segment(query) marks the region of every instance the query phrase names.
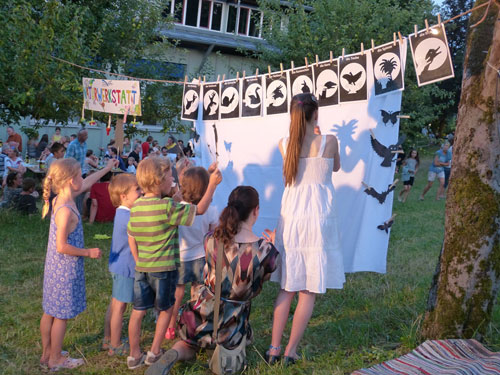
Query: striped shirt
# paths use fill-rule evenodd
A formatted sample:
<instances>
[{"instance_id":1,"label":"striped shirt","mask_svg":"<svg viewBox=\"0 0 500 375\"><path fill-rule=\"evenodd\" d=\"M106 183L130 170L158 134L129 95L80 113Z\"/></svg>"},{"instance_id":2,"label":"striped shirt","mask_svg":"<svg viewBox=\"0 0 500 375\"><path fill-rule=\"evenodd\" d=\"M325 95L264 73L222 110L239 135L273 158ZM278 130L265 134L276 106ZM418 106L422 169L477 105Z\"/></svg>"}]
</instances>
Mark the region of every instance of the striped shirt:
<instances>
[{"instance_id":1,"label":"striped shirt","mask_svg":"<svg viewBox=\"0 0 500 375\"><path fill-rule=\"evenodd\" d=\"M135 270L141 272L162 272L175 270L180 266L179 250L178 225L192 226L196 215L196 205L178 203L170 198L147 198L143 197L136 200L131 210L127 231L128 235L134 237L138 248L138 259Z\"/></svg>"}]
</instances>

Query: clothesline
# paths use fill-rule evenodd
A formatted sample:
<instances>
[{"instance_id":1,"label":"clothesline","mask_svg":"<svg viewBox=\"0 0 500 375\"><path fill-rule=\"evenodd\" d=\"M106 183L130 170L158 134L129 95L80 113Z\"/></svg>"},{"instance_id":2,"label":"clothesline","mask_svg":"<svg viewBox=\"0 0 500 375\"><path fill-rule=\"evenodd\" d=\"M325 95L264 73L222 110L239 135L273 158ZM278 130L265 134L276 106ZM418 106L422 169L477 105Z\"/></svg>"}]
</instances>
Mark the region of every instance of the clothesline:
<instances>
[{"instance_id":1,"label":"clothesline","mask_svg":"<svg viewBox=\"0 0 500 375\"><path fill-rule=\"evenodd\" d=\"M53 59L73 66L81 69L113 76L125 78L132 80L139 81L153 82L160 83L183 84L186 82L186 78L184 81L164 80L148 78L143 78L126 75L118 73L114 73L85 66L81 65L50 55L49 57ZM497 0L491 0L486 2L459 14L449 19L443 21L440 23L445 24L483 7L488 5L488 9L491 2ZM479 22L474 25L475 27L484 20L484 16ZM437 18L440 18L439 14ZM427 25L427 19L426 21L426 27Z\"/></svg>"}]
</instances>

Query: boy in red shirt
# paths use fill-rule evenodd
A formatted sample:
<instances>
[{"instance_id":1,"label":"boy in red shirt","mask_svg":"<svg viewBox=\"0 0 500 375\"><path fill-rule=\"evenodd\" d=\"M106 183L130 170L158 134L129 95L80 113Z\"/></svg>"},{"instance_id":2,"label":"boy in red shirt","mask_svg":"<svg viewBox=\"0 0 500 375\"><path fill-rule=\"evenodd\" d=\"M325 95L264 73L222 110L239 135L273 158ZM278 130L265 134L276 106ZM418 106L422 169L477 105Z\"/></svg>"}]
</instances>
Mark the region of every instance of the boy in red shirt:
<instances>
[{"instance_id":1,"label":"boy in red shirt","mask_svg":"<svg viewBox=\"0 0 500 375\"><path fill-rule=\"evenodd\" d=\"M112 176L111 171L101 178L100 182L92 185L90 193L91 205L90 209L89 222L91 225L94 221L101 222L111 222L114 220L116 209L111 202L111 201L108 189L109 187L109 182Z\"/></svg>"}]
</instances>

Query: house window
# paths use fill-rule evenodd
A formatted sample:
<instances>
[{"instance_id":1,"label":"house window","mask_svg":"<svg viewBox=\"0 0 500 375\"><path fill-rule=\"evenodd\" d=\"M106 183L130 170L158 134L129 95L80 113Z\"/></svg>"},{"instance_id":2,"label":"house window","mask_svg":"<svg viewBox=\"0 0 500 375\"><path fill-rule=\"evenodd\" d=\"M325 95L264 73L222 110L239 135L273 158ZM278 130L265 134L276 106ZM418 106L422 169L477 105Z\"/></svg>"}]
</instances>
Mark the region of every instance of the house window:
<instances>
[{"instance_id":1,"label":"house window","mask_svg":"<svg viewBox=\"0 0 500 375\"><path fill-rule=\"evenodd\" d=\"M212 3L211 1L203 0L201 3L200 19L199 26L204 28L208 28L210 23L210 19L211 13Z\"/></svg>"},{"instance_id":2,"label":"house window","mask_svg":"<svg viewBox=\"0 0 500 375\"><path fill-rule=\"evenodd\" d=\"M213 4L212 11L212 16L211 29L214 30L219 31L221 30L222 14L223 8L223 4L218 2L214 2Z\"/></svg>"},{"instance_id":3,"label":"house window","mask_svg":"<svg viewBox=\"0 0 500 375\"><path fill-rule=\"evenodd\" d=\"M262 21L262 12L259 11L252 8L250 18L248 35L252 37L260 37L260 33Z\"/></svg>"},{"instance_id":4,"label":"house window","mask_svg":"<svg viewBox=\"0 0 500 375\"><path fill-rule=\"evenodd\" d=\"M185 25L197 27L198 17L199 0L186 0L186 4Z\"/></svg>"},{"instance_id":5,"label":"house window","mask_svg":"<svg viewBox=\"0 0 500 375\"><path fill-rule=\"evenodd\" d=\"M248 21L250 10L249 8L240 7L239 24L238 29L238 33L243 35L247 35L247 31Z\"/></svg>"},{"instance_id":6,"label":"house window","mask_svg":"<svg viewBox=\"0 0 500 375\"><path fill-rule=\"evenodd\" d=\"M236 28L237 15L238 11L237 7L232 5L229 5L226 31L229 33L234 33Z\"/></svg>"}]
</instances>

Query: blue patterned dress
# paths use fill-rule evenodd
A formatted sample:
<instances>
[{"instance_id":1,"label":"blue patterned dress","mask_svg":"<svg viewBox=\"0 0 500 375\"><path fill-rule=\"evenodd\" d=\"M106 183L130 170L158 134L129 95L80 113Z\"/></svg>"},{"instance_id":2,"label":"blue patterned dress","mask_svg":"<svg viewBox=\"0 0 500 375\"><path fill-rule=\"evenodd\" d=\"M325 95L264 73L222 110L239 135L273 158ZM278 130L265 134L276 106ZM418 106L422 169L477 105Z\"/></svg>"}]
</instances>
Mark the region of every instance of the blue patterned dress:
<instances>
[{"instance_id":1,"label":"blue patterned dress","mask_svg":"<svg viewBox=\"0 0 500 375\"><path fill-rule=\"evenodd\" d=\"M61 205L51 216L51 220L44 272L43 295L43 311L49 315L59 319L70 319L78 315L86 309L86 299L84 269L84 260L82 256L74 256L58 253L56 249L56 235L57 227L55 221L55 216L58 210L62 207L68 207L78 216L78 223L74 231L69 234L67 239L67 243L78 248L84 248L83 230L81 218L79 214L74 208L69 205Z\"/></svg>"}]
</instances>

